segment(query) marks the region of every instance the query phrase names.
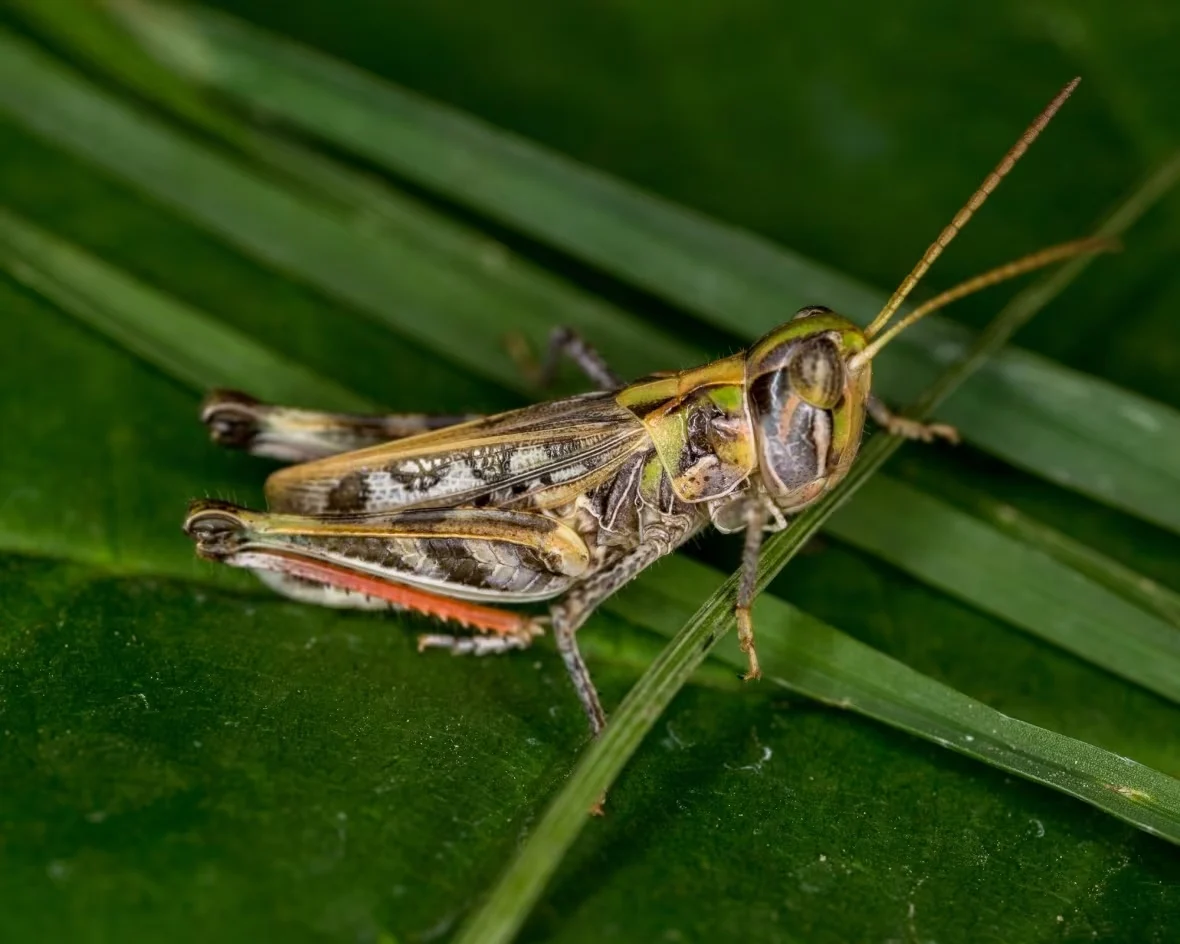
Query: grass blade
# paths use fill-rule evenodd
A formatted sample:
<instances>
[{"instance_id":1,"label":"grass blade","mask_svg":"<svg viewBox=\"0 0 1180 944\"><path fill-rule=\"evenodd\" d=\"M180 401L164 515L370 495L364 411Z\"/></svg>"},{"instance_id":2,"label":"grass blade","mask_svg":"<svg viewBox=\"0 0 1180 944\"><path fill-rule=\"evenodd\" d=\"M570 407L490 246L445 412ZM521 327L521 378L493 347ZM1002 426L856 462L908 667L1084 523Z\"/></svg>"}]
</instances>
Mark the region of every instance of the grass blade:
<instances>
[{"instance_id":1,"label":"grass blade","mask_svg":"<svg viewBox=\"0 0 1180 944\"><path fill-rule=\"evenodd\" d=\"M233 140L243 133L242 126L221 110L213 106L188 82L147 55L141 45L105 11L100 4L70 0L14 0L8 5L19 9L24 17L55 37L58 42L72 48L85 48L92 60L113 66L121 81L142 91L161 104L214 134Z\"/></svg>"},{"instance_id":2,"label":"grass blade","mask_svg":"<svg viewBox=\"0 0 1180 944\"><path fill-rule=\"evenodd\" d=\"M1180 595L1088 546L1001 502L991 500L975 504L976 513L1024 544L1033 546L1052 556L1069 567L1094 579L1145 610L1155 613L1175 627L1180 628Z\"/></svg>"},{"instance_id":3,"label":"grass blade","mask_svg":"<svg viewBox=\"0 0 1180 944\"><path fill-rule=\"evenodd\" d=\"M849 314L876 312L884 296L829 269L744 232L715 223L497 129L314 52L208 10L128 0L109 3L154 54L177 71L477 209L746 337L755 337L796 307L820 301ZM941 412L972 442L1019 467L1174 531L1180 529L1180 413L1022 351L999 353ZM909 401L970 345L970 332L950 322L930 319L900 338L880 363L875 382L889 399ZM1157 181L1165 189L1180 171L1179 157Z\"/></svg>"},{"instance_id":4,"label":"grass blade","mask_svg":"<svg viewBox=\"0 0 1180 944\"><path fill-rule=\"evenodd\" d=\"M1165 837L1180 837L1172 821L1180 806L1174 782L1153 771L1003 716L867 647L780 600L766 594L758 603L758 617L769 678L794 690L853 709L967 755L1070 793ZM96 329L105 332L155 366L199 391L216 382L285 392L300 402L326 396L334 386L257 344L219 326L215 319L178 303L9 214L0 214L0 265L34 287ZM722 573L677 556L607 602L607 609L638 625L670 637L692 613L688 601L723 584ZM720 657L738 666L744 657L730 644L717 651ZM225 360L222 355L232 343L242 343L249 354ZM370 406L345 390L341 405ZM1088 759L1085 767L1075 768L1070 761L1080 750ZM1127 774L1122 780L1111 776L1112 769ZM1121 784L1124 792L1112 791L1108 784ZM1141 793L1154 798L1146 805Z\"/></svg>"},{"instance_id":5,"label":"grass blade","mask_svg":"<svg viewBox=\"0 0 1180 944\"><path fill-rule=\"evenodd\" d=\"M591 294L582 292L482 233L465 226L380 183L277 134L258 132L225 111L211 111L192 97L192 87L156 61L95 5L77 0L15 0L29 20L124 83L188 121L216 135L273 172L278 180L298 184L300 189L317 197L316 206L328 205L366 241L388 239L438 254L451 276L478 282L493 297L503 296L504 304L547 312L548 324L581 325L601 344L601 335L618 335L620 348L649 355L634 371L639 374L659 366L696 364L708 358L709 352L668 335L635 329L631 318ZM463 364L509 386L522 383L515 363L511 375L499 374L482 353L463 360ZM379 314L405 332L413 333L412 325L397 321L401 312L392 308ZM334 283L313 266L308 275L330 292ZM455 356L454 344L435 348L445 356ZM124 152L100 151L107 164ZM438 302L449 315L453 301L444 298ZM499 348L501 339L488 336L492 347ZM254 241L246 234L243 247L249 249Z\"/></svg>"},{"instance_id":6,"label":"grass blade","mask_svg":"<svg viewBox=\"0 0 1180 944\"><path fill-rule=\"evenodd\" d=\"M625 699L601 737L587 748L567 783L553 801L488 898L456 938L462 944L509 941L515 936L587 820L586 809L605 793L677 691L733 624L733 610L740 574L733 574L720 586L682 628ZM910 412L919 419L933 410L1084 269L1085 259L1064 267L1019 294L996 316L961 363L949 368L918 400ZM869 442L843 482L793 520L791 527L773 536L766 544L758 568L758 588L762 591L819 528L854 492L861 488L902 444L896 437L881 436ZM1154 179L1126 200L1103 229L1105 235L1117 235L1156 193ZM1157 795L1130 788L1134 799L1158 803ZM1180 783L1164 778L1163 787L1180 788ZM1116 796L1129 797L1117 789L1122 779L1114 780Z\"/></svg>"},{"instance_id":7,"label":"grass blade","mask_svg":"<svg viewBox=\"0 0 1180 944\"><path fill-rule=\"evenodd\" d=\"M309 282L366 314L451 357L480 374L519 391L531 388L504 343L504 331L519 333L540 349L552 324L548 296L525 283L502 279L493 270L504 260L497 256L460 272L440 252L407 239L376 238L370 220L309 194L274 182L86 84L48 56L9 34L0 33L0 106L40 136L81 155L201 224L255 257L298 280ZM573 326L595 338L624 372L639 374L653 368L651 351L668 352L679 363L691 363L695 352L668 335L621 315L605 304L591 301L564 309Z\"/></svg>"},{"instance_id":8,"label":"grass blade","mask_svg":"<svg viewBox=\"0 0 1180 944\"><path fill-rule=\"evenodd\" d=\"M1095 574L1076 568L1034 545L897 480L879 476L866 486L856 502L832 517L824 529L864 551L880 554L903 570L979 608L1174 701L1180 701L1180 631L1101 583ZM1132 586L1117 588L1140 595Z\"/></svg>"},{"instance_id":9,"label":"grass blade","mask_svg":"<svg viewBox=\"0 0 1180 944\"><path fill-rule=\"evenodd\" d=\"M219 323L200 312L151 289L81 251L25 223L0 208L0 265L16 279L168 374L197 389L240 386L244 380L267 399L332 409L364 411L374 406L364 398L299 365L284 360L245 335Z\"/></svg>"}]
</instances>

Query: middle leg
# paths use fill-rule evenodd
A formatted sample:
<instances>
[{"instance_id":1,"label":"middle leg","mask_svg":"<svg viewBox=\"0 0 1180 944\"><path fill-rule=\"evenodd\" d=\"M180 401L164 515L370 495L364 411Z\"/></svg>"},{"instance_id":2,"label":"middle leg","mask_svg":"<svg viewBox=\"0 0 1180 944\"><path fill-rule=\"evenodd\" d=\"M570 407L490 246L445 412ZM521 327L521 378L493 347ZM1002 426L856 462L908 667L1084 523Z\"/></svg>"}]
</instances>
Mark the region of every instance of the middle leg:
<instances>
[{"instance_id":1,"label":"middle leg","mask_svg":"<svg viewBox=\"0 0 1180 944\"><path fill-rule=\"evenodd\" d=\"M588 720L592 736L597 737L605 727L606 715L577 643L576 633L600 604L652 563L672 552L698 529L700 523L686 516L682 521L675 521L670 529L651 530L640 545L588 579L574 586L567 594L550 608L554 639Z\"/></svg>"},{"instance_id":2,"label":"middle leg","mask_svg":"<svg viewBox=\"0 0 1180 944\"><path fill-rule=\"evenodd\" d=\"M508 339L509 352L525 375L540 387L547 388L554 382L561 357L567 357L576 365L598 390L609 391L622 387L623 383L600 354L571 327L556 327L551 331L544 359L538 363L529 347L528 341L521 335L513 334Z\"/></svg>"},{"instance_id":3,"label":"middle leg","mask_svg":"<svg viewBox=\"0 0 1180 944\"><path fill-rule=\"evenodd\" d=\"M735 608L735 614L740 648L748 657L748 670L744 677L746 681L761 679L761 670L755 646L751 609L757 588L757 572L764 532L769 517L765 500L759 497L748 501L745 513L745 530L740 583Z\"/></svg>"}]
</instances>

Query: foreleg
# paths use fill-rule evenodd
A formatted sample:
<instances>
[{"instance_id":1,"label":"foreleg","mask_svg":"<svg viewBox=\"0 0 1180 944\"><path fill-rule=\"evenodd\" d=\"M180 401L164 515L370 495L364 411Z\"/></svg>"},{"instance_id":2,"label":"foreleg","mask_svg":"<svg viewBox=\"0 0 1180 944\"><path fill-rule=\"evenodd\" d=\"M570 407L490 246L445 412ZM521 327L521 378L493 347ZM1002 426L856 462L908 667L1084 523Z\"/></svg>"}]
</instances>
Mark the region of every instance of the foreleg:
<instances>
[{"instance_id":1,"label":"foreleg","mask_svg":"<svg viewBox=\"0 0 1180 944\"><path fill-rule=\"evenodd\" d=\"M890 433L911 440L918 440L929 443L937 437L957 444L960 440L958 432L953 426L939 423L926 423L901 416L895 413L878 397L870 395L867 400L868 412L875 422Z\"/></svg>"}]
</instances>

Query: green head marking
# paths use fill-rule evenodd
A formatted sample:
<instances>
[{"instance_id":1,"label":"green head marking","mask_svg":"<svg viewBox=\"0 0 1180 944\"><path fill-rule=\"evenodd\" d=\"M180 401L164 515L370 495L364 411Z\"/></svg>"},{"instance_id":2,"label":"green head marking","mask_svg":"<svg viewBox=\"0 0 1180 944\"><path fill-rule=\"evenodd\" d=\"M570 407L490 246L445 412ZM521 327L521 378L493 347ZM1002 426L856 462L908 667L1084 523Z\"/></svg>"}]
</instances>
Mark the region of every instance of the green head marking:
<instances>
[{"instance_id":1,"label":"green head marking","mask_svg":"<svg viewBox=\"0 0 1180 944\"><path fill-rule=\"evenodd\" d=\"M823 307L813 306L799 310L791 321L772 329L751 348L747 357L747 381L769 372L786 368L790 359L800 343L823 337L829 339L844 357L859 353L865 348L866 340L862 329L849 320Z\"/></svg>"}]
</instances>

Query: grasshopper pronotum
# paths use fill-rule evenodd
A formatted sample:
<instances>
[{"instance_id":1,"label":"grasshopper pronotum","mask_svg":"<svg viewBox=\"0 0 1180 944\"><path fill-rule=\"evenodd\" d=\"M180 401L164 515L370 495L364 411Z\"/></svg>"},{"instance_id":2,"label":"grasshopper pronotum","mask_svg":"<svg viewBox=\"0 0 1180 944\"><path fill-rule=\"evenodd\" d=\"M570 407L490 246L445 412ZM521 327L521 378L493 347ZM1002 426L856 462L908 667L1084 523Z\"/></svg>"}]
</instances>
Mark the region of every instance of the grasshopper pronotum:
<instances>
[{"instance_id":1,"label":"grasshopper pronotum","mask_svg":"<svg viewBox=\"0 0 1180 944\"><path fill-rule=\"evenodd\" d=\"M912 439L955 438L954 429L898 417L870 392L872 359L893 337L923 316L969 293L1071 256L1105 248L1101 240L1079 240L1040 251L985 273L926 302L885 328L924 273L1043 129L1077 84L1075 79L1054 98L935 241L871 323L864 329L823 307L806 307L745 351L694 369L622 383L595 352L570 331L554 332L546 368L563 353L575 359L598 390L489 417L352 416L265 405L240 393L214 392L201 413L215 441L296 464L270 475L265 492L272 511L260 513L209 499L192 503L184 526L201 556L256 571L271 588L296 599L332 606L408 609L463 624L475 633L422 635L419 647L480 654L526 648L549 624L595 735L606 719L576 642L576 631L606 597L710 523L723 532L745 530L742 582L735 607L740 642L749 659L748 679L760 676L749 609L763 532L778 530L843 478L857 454L866 412L887 431ZM547 619L492 607L553 599Z\"/></svg>"}]
</instances>

